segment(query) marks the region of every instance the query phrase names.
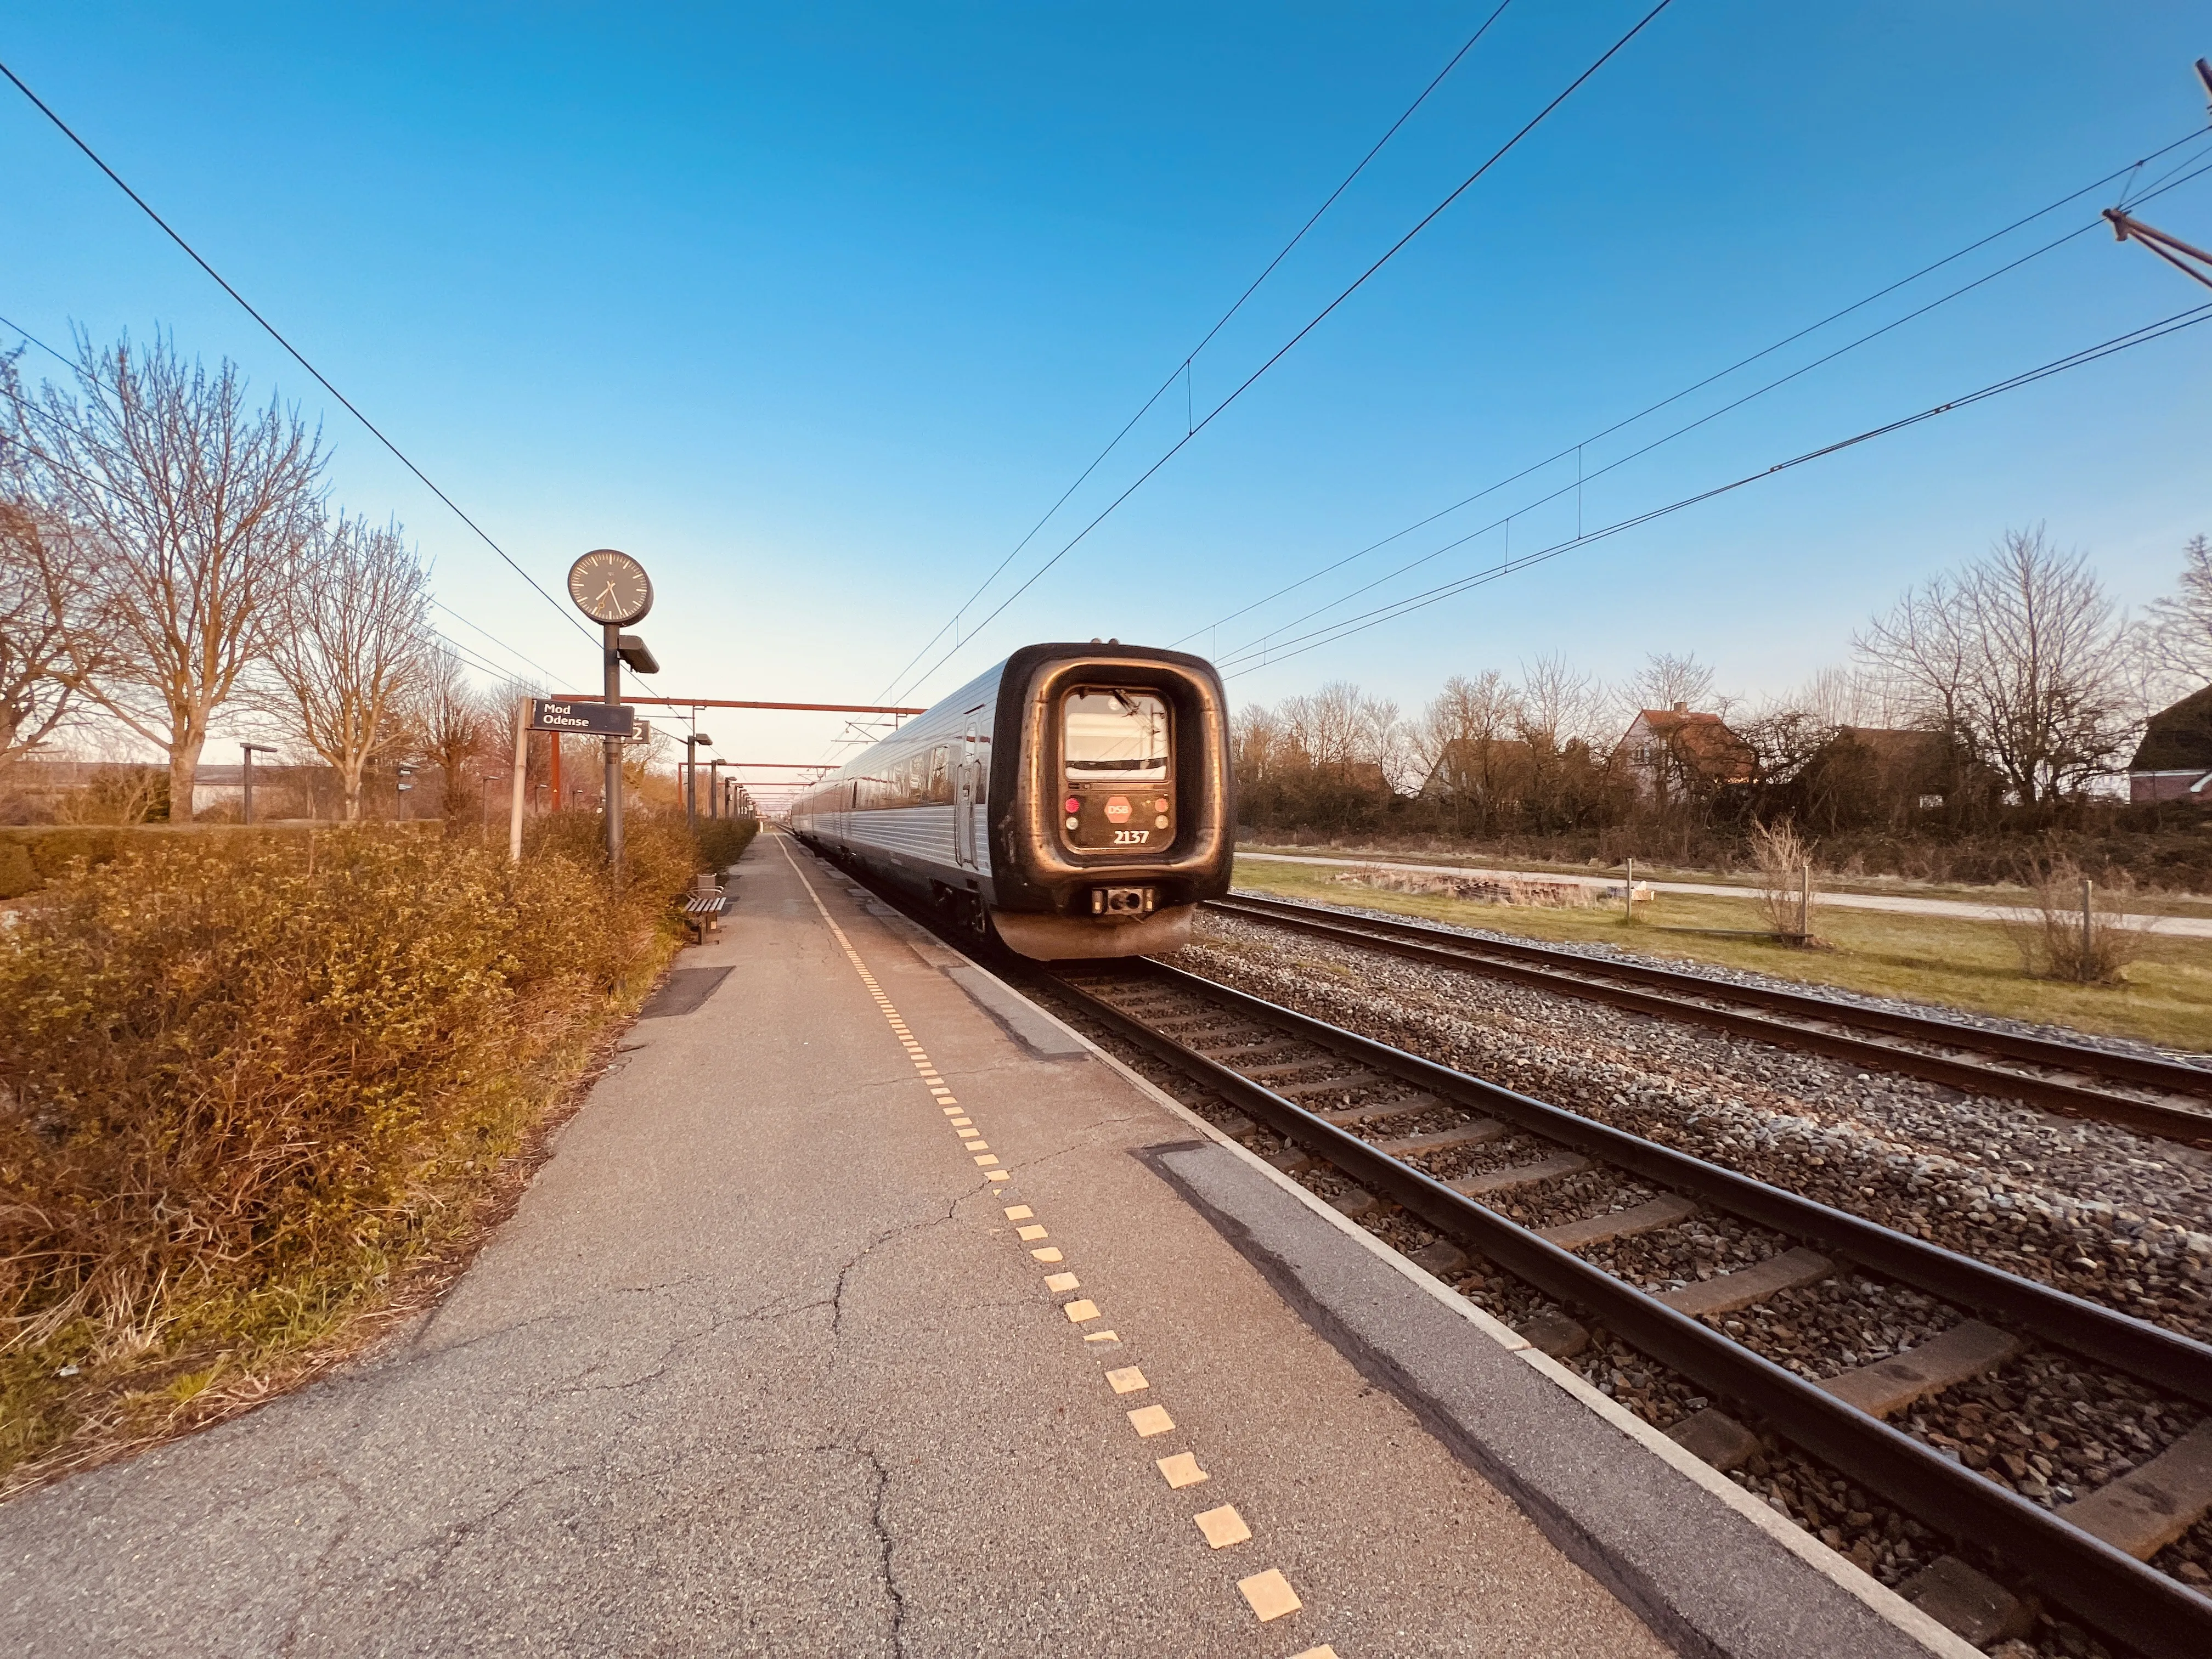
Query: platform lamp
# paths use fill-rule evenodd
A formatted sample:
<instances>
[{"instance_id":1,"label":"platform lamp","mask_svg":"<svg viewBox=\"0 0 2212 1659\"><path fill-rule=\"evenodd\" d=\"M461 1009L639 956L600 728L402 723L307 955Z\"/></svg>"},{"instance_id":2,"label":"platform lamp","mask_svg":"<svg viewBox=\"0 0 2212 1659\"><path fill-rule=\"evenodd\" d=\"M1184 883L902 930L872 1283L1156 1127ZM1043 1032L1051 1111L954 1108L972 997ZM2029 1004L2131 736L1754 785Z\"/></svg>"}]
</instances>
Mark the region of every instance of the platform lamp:
<instances>
[{"instance_id":1,"label":"platform lamp","mask_svg":"<svg viewBox=\"0 0 2212 1659\"><path fill-rule=\"evenodd\" d=\"M709 771L708 815L711 820L725 816L720 810L721 802L719 769L725 763L715 757L707 763Z\"/></svg>"},{"instance_id":2,"label":"platform lamp","mask_svg":"<svg viewBox=\"0 0 2212 1659\"><path fill-rule=\"evenodd\" d=\"M686 799L687 827L696 830L697 813L696 772L698 768L697 751L700 747L713 747L713 739L705 733L694 732L685 734L683 740L686 746Z\"/></svg>"},{"instance_id":3,"label":"platform lamp","mask_svg":"<svg viewBox=\"0 0 2212 1659\"><path fill-rule=\"evenodd\" d=\"M279 752L276 747L242 741L240 745L243 756L241 823L249 825L252 823L253 757L256 753L274 755Z\"/></svg>"}]
</instances>

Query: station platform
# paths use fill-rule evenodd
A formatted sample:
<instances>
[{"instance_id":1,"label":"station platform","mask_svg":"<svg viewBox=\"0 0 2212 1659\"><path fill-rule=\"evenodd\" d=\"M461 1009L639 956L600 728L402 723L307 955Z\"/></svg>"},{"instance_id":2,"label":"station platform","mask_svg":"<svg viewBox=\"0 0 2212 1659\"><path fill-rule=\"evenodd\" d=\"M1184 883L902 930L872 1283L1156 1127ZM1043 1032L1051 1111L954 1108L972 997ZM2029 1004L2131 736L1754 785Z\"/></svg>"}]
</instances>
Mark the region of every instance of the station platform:
<instances>
[{"instance_id":1,"label":"station platform","mask_svg":"<svg viewBox=\"0 0 2212 1659\"><path fill-rule=\"evenodd\" d=\"M720 938L686 953L520 1205L442 1304L374 1355L223 1427L0 1506L0 1648L55 1654L735 1654L857 1656L1652 1656L1670 1653L1804 1659L1973 1652L1046 1016L778 835L748 849Z\"/></svg>"}]
</instances>

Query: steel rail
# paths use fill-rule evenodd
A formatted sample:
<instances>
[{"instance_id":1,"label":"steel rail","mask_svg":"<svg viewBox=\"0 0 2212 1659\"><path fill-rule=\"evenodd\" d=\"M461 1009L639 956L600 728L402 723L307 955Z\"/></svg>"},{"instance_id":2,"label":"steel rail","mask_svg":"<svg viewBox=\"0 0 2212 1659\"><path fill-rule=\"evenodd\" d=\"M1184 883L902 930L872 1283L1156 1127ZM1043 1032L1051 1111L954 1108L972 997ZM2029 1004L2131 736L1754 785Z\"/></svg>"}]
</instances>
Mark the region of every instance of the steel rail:
<instances>
[{"instance_id":1,"label":"steel rail","mask_svg":"<svg viewBox=\"0 0 2212 1659\"><path fill-rule=\"evenodd\" d=\"M1526 945L1474 938L1415 923L1335 915L1316 907L1238 895L1206 902L1206 908L1417 960L1467 969L1667 1019L1706 1024L1735 1035L1882 1067L1979 1094L2023 1099L2053 1109L2185 1142L2212 1146L2212 1111L2142 1101L2061 1080L1905 1048L1683 998L1738 1001L1805 1019L1825 1021L2180 1093L2212 1096L2212 1070L2010 1033L1986 1031L1948 1020L1865 1007L1818 995L1730 983L1697 975Z\"/></svg>"},{"instance_id":2,"label":"steel rail","mask_svg":"<svg viewBox=\"0 0 2212 1659\"><path fill-rule=\"evenodd\" d=\"M1741 1403L1790 1441L1951 1539L1987 1553L2086 1622L2158 1659L2195 1659L2212 1649L2212 1601L1926 1445L1462 1194L1340 1127L1178 1042L1058 975L1041 975L1085 1014L1162 1059L1443 1235L1551 1295L1588 1310L1621 1339L1717 1395ZM1737 1198L1757 1182L1304 1016L1178 970L1147 963L1146 976L1284 1025L1375 1062L1459 1101L1557 1133L1572 1126L1611 1161L1628 1164L1610 1148L1629 1141L1641 1166L1680 1171L1668 1179ZM2025 1325L2014 1308L2047 1299L2108 1329L2134 1325L2160 1339L2149 1350L2192 1356L2194 1388L2179 1390L2203 1402L2212 1388L2212 1349L2023 1280L2033 1297L1982 1303ZM1885 1229L1776 1189L1765 1188L1776 1208L1816 1222L1779 1228L1813 1238L1850 1238L1838 1252L1906 1279L1862 1246ZM1933 1280L1966 1284L2012 1277L1919 1241L1891 1236L1912 1250L1883 1252L1888 1261L1922 1252L1942 1262ZM1978 1298L1936 1291L1972 1306Z\"/></svg>"}]
</instances>

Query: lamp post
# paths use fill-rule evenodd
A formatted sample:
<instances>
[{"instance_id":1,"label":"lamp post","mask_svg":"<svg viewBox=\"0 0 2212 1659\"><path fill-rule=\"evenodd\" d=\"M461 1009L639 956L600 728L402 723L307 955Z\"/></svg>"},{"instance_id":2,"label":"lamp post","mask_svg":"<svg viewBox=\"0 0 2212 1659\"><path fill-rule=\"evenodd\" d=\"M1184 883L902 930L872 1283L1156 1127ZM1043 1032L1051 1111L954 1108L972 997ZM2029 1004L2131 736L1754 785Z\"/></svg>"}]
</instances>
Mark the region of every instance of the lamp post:
<instances>
[{"instance_id":1,"label":"lamp post","mask_svg":"<svg viewBox=\"0 0 2212 1659\"><path fill-rule=\"evenodd\" d=\"M715 757L708 763L709 773L708 813L710 818L718 818L726 815L721 811L720 781L718 769L726 763Z\"/></svg>"},{"instance_id":2,"label":"lamp post","mask_svg":"<svg viewBox=\"0 0 2212 1659\"><path fill-rule=\"evenodd\" d=\"M704 733L694 732L685 735L683 740L686 746L686 799L687 827L696 830L697 814L696 771L698 768L697 753L700 747L713 747L712 738Z\"/></svg>"},{"instance_id":3,"label":"lamp post","mask_svg":"<svg viewBox=\"0 0 2212 1659\"><path fill-rule=\"evenodd\" d=\"M257 753L274 755L279 751L275 747L241 741L240 745L243 756L241 823L249 826L252 823L253 756Z\"/></svg>"},{"instance_id":4,"label":"lamp post","mask_svg":"<svg viewBox=\"0 0 2212 1659\"><path fill-rule=\"evenodd\" d=\"M403 798L415 787L411 781L416 769L412 765L402 764L395 767L396 782L396 817L401 822L406 821L406 803Z\"/></svg>"}]
</instances>

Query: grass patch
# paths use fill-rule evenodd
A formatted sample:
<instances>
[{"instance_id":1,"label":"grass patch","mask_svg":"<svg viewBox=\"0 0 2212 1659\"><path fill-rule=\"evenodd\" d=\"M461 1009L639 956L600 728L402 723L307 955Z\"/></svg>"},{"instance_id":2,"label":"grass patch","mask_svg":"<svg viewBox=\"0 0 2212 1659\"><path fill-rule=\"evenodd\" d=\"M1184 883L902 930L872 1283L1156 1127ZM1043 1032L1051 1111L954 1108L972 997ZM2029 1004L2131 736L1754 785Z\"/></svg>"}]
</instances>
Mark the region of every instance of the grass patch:
<instances>
[{"instance_id":1,"label":"grass patch","mask_svg":"<svg viewBox=\"0 0 2212 1659\"><path fill-rule=\"evenodd\" d=\"M1289 856L1336 858L1376 864L1401 863L1474 870L1503 869L1546 875L1619 878L1624 870L1620 864L1547 860L1497 853L1455 851L1432 852L1334 845L1293 845L1250 842L1239 843L1239 851ZM2030 905L2034 902L2031 889L2022 884L1977 885L1922 881L1902 877L1847 876L1817 870L1816 881L1820 890L1875 896L1892 895L1979 904ZM1636 867L1638 879L1735 887L1755 892L1762 878L1755 872L1662 865L1638 858ZM2212 898L2187 894L2162 892L2143 896L2139 908L2150 914L2212 918Z\"/></svg>"},{"instance_id":2,"label":"grass patch","mask_svg":"<svg viewBox=\"0 0 2212 1659\"><path fill-rule=\"evenodd\" d=\"M1661 893L1632 925L1616 908L1561 909L1476 903L1450 897L1395 893L1335 881L1329 868L1251 860L1238 864L1235 879L1243 889L1302 901L1348 905L1538 939L1610 944L1647 955L1750 969L1813 986L1830 986L2202 1051L2212 1048L2212 941L2151 935L2119 985L2085 986L2031 978L2002 924L1815 906L1815 931L1832 950L1808 952L1778 942L1768 933L1758 898Z\"/></svg>"},{"instance_id":3,"label":"grass patch","mask_svg":"<svg viewBox=\"0 0 2212 1659\"><path fill-rule=\"evenodd\" d=\"M368 1316L420 1289L425 1266L473 1236L501 1183L519 1193L514 1159L665 968L681 934L669 902L698 862L680 820L634 819L623 888L608 883L593 817L563 813L535 823L524 863L418 826L354 827L290 837L168 837L142 841L52 878L0 932L0 1490L19 1487L248 1404L340 1352Z\"/></svg>"}]
</instances>

